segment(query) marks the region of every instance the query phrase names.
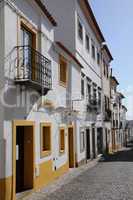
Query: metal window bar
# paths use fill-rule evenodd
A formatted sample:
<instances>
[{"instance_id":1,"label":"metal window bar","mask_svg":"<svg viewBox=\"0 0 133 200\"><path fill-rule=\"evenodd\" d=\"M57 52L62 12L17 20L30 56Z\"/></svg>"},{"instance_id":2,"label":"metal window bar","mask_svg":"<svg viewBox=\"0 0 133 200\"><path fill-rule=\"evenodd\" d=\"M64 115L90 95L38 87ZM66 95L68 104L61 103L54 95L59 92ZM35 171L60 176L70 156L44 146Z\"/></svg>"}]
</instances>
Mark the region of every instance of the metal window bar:
<instances>
[{"instance_id":1,"label":"metal window bar","mask_svg":"<svg viewBox=\"0 0 133 200\"><path fill-rule=\"evenodd\" d=\"M51 89L52 87L52 74L51 65L51 61L45 57L40 53L31 47L29 46L17 46L17 62L16 73L16 77L14 77L18 80L27 80L35 82L45 88Z\"/></svg>"}]
</instances>

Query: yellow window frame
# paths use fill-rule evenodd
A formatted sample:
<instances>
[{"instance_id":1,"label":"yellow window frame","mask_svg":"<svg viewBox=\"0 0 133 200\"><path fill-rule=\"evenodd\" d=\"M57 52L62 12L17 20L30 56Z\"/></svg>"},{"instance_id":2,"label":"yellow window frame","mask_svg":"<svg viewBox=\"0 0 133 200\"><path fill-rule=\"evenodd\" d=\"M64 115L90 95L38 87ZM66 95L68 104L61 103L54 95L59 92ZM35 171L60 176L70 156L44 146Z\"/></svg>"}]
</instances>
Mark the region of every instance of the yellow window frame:
<instances>
[{"instance_id":1,"label":"yellow window frame","mask_svg":"<svg viewBox=\"0 0 133 200\"><path fill-rule=\"evenodd\" d=\"M59 150L60 154L64 154L65 152L65 145L66 147L65 142L66 142L65 137L65 127L60 127L59 130Z\"/></svg>"},{"instance_id":2,"label":"yellow window frame","mask_svg":"<svg viewBox=\"0 0 133 200\"><path fill-rule=\"evenodd\" d=\"M41 157L46 157L51 155L51 150L52 146L51 139L51 123L41 123L41 143L40 141L41 147ZM50 133L49 138L49 145L48 143L49 149L47 150L42 149L44 148L44 134L43 136L44 132L43 132L45 127L50 129L50 131L49 135Z\"/></svg>"}]
</instances>

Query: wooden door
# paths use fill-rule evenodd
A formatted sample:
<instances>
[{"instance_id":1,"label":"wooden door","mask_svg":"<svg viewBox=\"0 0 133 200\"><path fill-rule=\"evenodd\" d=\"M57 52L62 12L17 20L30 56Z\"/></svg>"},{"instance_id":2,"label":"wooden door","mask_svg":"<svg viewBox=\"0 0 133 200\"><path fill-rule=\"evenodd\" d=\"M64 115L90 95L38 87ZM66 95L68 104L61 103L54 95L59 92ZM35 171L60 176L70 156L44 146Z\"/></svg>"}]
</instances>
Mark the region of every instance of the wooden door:
<instances>
[{"instance_id":1,"label":"wooden door","mask_svg":"<svg viewBox=\"0 0 133 200\"><path fill-rule=\"evenodd\" d=\"M17 134L16 137L16 193L22 192L24 187L24 133L23 135L24 131L24 127L22 127L18 126L16 129Z\"/></svg>"},{"instance_id":2,"label":"wooden door","mask_svg":"<svg viewBox=\"0 0 133 200\"><path fill-rule=\"evenodd\" d=\"M16 193L19 193L33 188L34 169L33 156L34 152L33 151L33 127L31 126L17 126L16 129Z\"/></svg>"},{"instance_id":3,"label":"wooden door","mask_svg":"<svg viewBox=\"0 0 133 200\"><path fill-rule=\"evenodd\" d=\"M68 149L69 163L69 167L72 168L75 166L74 151L74 137L73 128L71 127L72 128L68 128Z\"/></svg>"}]
</instances>

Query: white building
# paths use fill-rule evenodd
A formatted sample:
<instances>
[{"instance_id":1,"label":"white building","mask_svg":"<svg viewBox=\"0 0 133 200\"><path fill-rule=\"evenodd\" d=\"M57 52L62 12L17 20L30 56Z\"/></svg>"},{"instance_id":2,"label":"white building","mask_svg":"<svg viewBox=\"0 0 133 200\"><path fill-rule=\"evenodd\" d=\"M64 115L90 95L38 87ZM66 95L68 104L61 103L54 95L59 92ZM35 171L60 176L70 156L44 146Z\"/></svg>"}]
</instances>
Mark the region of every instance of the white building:
<instances>
[{"instance_id":1,"label":"white building","mask_svg":"<svg viewBox=\"0 0 133 200\"><path fill-rule=\"evenodd\" d=\"M121 142L122 146L126 146L127 132L126 127L127 129L127 119L126 121L127 108L123 105L121 105L120 116L120 124L121 138Z\"/></svg>"},{"instance_id":2,"label":"white building","mask_svg":"<svg viewBox=\"0 0 133 200\"><path fill-rule=\"evenodd\" d=\"M53 0L44 1L56 20L58 21L58 26L55 32L55 40L60 41L72 52L83 66L81 77L81 89L79 86L79 91L81 90L81 98L79 95L78 100L76 103L75 93L72 99L73 103L80 106L80 111L77 116L75 120L76 128L76 139L77 137L76 146L76 158L77 166L85 162L89 159L94 157L98 154L97 141L98 134L97 133L99 129L100 133L102 131L98 128L102 128L103 122L101 112L101 99L102 83L101 62L101 58L100 53L102 44L105 40L102 34L87 0L79 0L65 1L59 0L51 1ZM71 83L74 85L78 83L78 81ZM73 108L78 111L77 107ZM68 10L69 14L65 11Z\"/></svg>"},{"instance_id":3,"label":"white building","mask_svg":"<svg viewBox=\"0 0 133 200\"><path fill-rule=\"evenodd\" d=\"M118 93L117 87L119 84L117 80L113 75L111 78L111 102L112 118L112 151L116 151L120 149L122 146L123 141L122 143L122 141L123 133L121 121L121 116L122 102L123 98L125 98L123 94L119 92Z\"/></svg>"},{"instance_id":4,"label":"white building","mask_svg":"<svg viewBox=\"0 0 133 200\"><path fill-rule=\"evenodd\" d=\"M57 24L55 20L40 0L15 0L13 1L2 1L0 4L0 23L2 28L0 31L0 45L1 95L0 108L1 112L0 117L1 121L0 142L0 199L5 200L16 199L16 193L20 193L27 190L35 190L39 189L64 173L71 167L75 167L75 133L74 122L70 122L74 114L70 103L72 92L75 99L79 98L81 94L79 90L81 87L81 74L82 64L70 53L66 47L59 43L54 43L54 29ZM75 85L71 84L74 81Z\"/></svg>"},{"instance_id":5,"label":"white building","mask_svg":"<svg viewBox=\"0 0 133 200\"><path fill-rule=\"evenodd\" d=\"M110 64L113 59L112 55L111 54L107 45L104 45L102 51L102 86L103 102L103 110L102 108L103 114L103 122L104 120L103 127L104 125L103 132L103 153L104 151L106 153L111 152L112 146L112 136L111 131L112 123L111 119L112 121L111 101L111 88L110 81L111 71Z\"/></svg>"}]
</instances>

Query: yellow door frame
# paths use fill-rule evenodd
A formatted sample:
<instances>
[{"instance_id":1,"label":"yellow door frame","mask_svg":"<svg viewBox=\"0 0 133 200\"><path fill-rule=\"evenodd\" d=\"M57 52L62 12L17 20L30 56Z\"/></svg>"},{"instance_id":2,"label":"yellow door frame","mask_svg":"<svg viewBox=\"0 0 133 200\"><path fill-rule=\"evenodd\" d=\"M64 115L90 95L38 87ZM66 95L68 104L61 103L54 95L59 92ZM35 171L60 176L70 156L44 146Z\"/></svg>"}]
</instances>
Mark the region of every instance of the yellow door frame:
<instances>
[{"instance_id":1,"label":"yellow door frame","mask_svg":"<svg viewBox=\"0 0 133 200\"><path fill-rule=\"evenodd\" d=\"M13 157L12 170L13 174L12 179L12 200L16 200L16 127L19 126L29 126L33 127L33 173L35 170L35 137L34 139L35 135L35 122L26 120L14 120L12 123L13 130L12 128L13 134L13 138L12 142L13 148L12 146L13 151L12 155ZM34 173L33 176L33 189L35 189L35 184Z\"/></svg>"},{"instance_id":2,"label":"yellow door frame","mask_svg":"<svg viewBox=\"0 0 133 200\"><path fill-rule=\"evenodd\" d=\"M73 130L73 149L74 163L74 168L76 166L76 162L75 149L75 126L73 125L69 125L68 128L68 162L69 160L69 128L72 128Z\"/></svg>"}]
</instances>

